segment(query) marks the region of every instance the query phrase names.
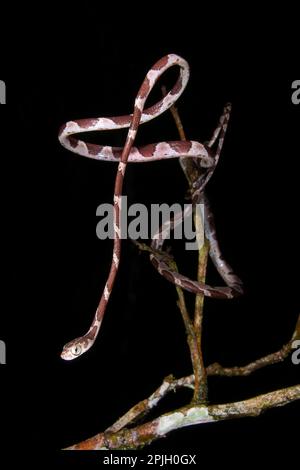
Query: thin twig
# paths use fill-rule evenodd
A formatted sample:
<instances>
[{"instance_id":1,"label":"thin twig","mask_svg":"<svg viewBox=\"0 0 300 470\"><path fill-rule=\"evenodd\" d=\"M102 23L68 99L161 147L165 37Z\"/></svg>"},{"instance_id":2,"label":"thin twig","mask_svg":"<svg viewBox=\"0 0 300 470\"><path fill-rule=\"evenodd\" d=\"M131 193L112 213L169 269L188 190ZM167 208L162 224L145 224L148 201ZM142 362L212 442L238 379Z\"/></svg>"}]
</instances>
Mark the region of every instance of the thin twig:
<instances>
[{"instance_id":1,"label":"thin twig","mask_svg":"<svg viewBox=\"0 0 300 470\"><path fill-rule=\"evenodd\" d=\"M200 385L198 391L195 387L193 400L196 402L201 403L207 401L207 375L203 359L202 344L203 318L204 295L198 294L195 299L194 325L194 329L196 336L197 348L199 352L200 370L201 368L200 377ZM208 258L209 246L208 241L204 239L204 242L198 253L198 266L197 277L198 281L203 283L205 282ZM195 213L195 220L196 234L200 233L203 229L200 218L200 215L197 210Z\"/></svg>"},{"instance_id":2,"label":"thin twig","mask_svg":"<svg viewBox=\"0 0 300 470\"><path fill-rule=\"evenodd\" d=\"M171 113L173 117L179 134L180 140L185 141L186 141L186 137L184 129L182 123L177 107L173 104L170 109ZM164 87L162 87L162 91L164 96L166 95L166 88Z\"/></svg>"},{"instance_id":3,"label":"thin twig","mask_svg":"<svg viewBox=\"0 0 300 470\"><path fill-rule=\"evenodd\" d=\"M198 170L191 158L183 158L185 157L179 159L179 162L184 173L188 181L190 188L192 188L193 182L197 179L198 175ZM172 115L177 128L180 140L185 141L186 137L185 133L179 113L176 106L172 104L170 111ZM164 97L166 94L166 87L162 86L162 93Z\"/></svg>"},{"instance_id":4,"label":"thin twig","mask_svg":"<svg viewBox=\"0 0 300 470\"><path fill-rule=\"evenodd\" d=\"M176 289L178 298L177 305L180 311L186 331L187 341L189 347L192 365L195 379L194 380L194 388L193 403L199 403L206 400L206 372L204 366L201 352L198 341L197 334L192 321L191 320L187 309L183 290L180 286L176 285ZM155 253L154 249L146 244L132 240L134 243L140 250ZM176 262L170 258L167 261L170 268L174 271L178 272L178 268Z\"/></svg>"},{"instance_id":5,"label":"thin twig","mask_svg":"<svg viewBox=\"0 0 300 470\"><path fill-rule=\"evenodd\" d=\"M194 375L194 393L192 401L194 403L200 403L199 397L205 396L201 401L206 398L205 394L202 394L202 378L205 373L205 369L203 373L203 363L201 351L198 346L197 337L194 327L187 310L185 301L183 291L178 285L176 287L178 298L177 304L181 313L184 323L187 335L187 341L189 346L190 352ZM177 270L177 266L175 262L172 262L173 268Z\"/></svg>"},{"instance_id":6,"label":"thin twig","mask_svg":"<svg viewBox=\"0 0 300 470\"><path fill-rule=\"evenodd\" d=\"M177 305L181 313L187 336L187 342L189 347L192 365L195 379L194 380L194 388L193 403L198 403L204 401L206 398L206 375L201 352L198 345L197 335L187 309L183 290L180 286L176 285L176 289L178 298ZM155 253L154 249L146 244L132 240L134 243L140 250ZM167 261L170 268L174 271L179 271L176 262L171 258L167 260ZM202 377L205 377L205 382L203 385L203 381Z\"/></svg>"},{"instance_id":7,"label":"thin twig","mask_svg":"<svg viewBox=\"0 0 300 470\"><path fill-rule=\"evenodd\" d=\"M216 363L209 366L208 365L207 372L208 375L233 376L248 376L253 372L264 367L278 363L283 361L289 356L292 351L294 341L300 339L300 316L299 314L296 327L292 337L290 341L286 344L278 351L274 353L265 356L254 361L250 363L245 366L239 367L224 368L220 364Z\"/></svg>"},{"instance_id":8,"label":"thin twig","mask_svg":"<svg viewBox=\"0 0 300 470\"><path fill-rule=\"evenodd\" d=\"M187 331L189 344L195 376L195 383L193 399L193 403L205 403L207 400L207 381L206 372L203 359L202 346L202 328L203 314L204 296L200 294L196 295L194 319L194 326L190 324L190 318L186 309L183 292L182 289L177 287L177 292L179 299L178 305L181 311ZM199 249L197 277L198 281L205 283L208 255L208 242L205 240L203 246ZM194 180L198 176L192 161L188 159L181 158L180 161L182 168L188 180L191 188ZM173 117L181 140L185 141L186 137L180 116L177 108L174 104L170 109ZM196 230L197 239L203 231L203 224L200 215L196 209L194 218ZM163 88L163 94L166 95L166 90Z\"/></svg>"}]
</instances>

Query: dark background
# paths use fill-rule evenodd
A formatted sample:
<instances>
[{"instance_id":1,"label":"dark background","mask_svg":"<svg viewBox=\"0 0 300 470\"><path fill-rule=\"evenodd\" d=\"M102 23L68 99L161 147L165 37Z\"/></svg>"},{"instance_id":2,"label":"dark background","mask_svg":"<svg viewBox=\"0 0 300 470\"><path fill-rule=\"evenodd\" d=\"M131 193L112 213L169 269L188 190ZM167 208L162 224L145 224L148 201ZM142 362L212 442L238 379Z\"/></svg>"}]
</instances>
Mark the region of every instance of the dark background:
<instances>
[{"instance_id":1,"label":"dark background","mask_svg":"<svg viewBox=\"0 0 300 470\"><path fill-rule=\"evenodd\" d=\"M170 372L179 377L192 373L174 287L156 273L145 254L140 255L129 241L124 241L121 266L100 334L93 348L77 361L67 362L60 359L62 345L87 331L107 277L112 251L112 242L96 239L96 209L99 204L112 201L116 165L88 160L64 150L57 141L58 128L66 121L85 117L114 116L131 112L135 95L147 71L156 60L170 52L183 56L191 66L190 82L178 105L187 136L202 143L210 136L225 103L232 101L233 112L219 165L207 189L215 214L220 243L225 256L245 283L245 296L233 301L205 300L204 355L206 364L218 361L224 366L241 365L278 349L289 340L299 313L299 230L297 222L299 189L299 107L291 103L291 83L297 78L292 43L282 45L279 32L257 19L247 30L243 21L215 24L213 20L188 23L192 18L174 14L171 21L142 22L137 28L133 20L124 25L120 16L118 22L110 16L98 18L96 9L87 6L68 33L58 14L43 38L43 25L37 22L35 35L30 36L29 26L10 47L1 74L7 85L7 105L0 108L3 121L2 190L4 278L8 282L4 289L0 336L7 344L7 365L2 367L2 420L6 418L4 431L10 458L16 455L16 446L32 456L38 452L62 460L60 449L104 430L136 402L150 395ZM258 418L232 421L180 430L146 449L149 453L190 451L215 460L219 453L234 463L236 448L253 457L263 451L266 456L293 454L300 406L295 403L281 409L275 409ZM185 179L177 161L128 166L124 192L131 202L183 202L186 189ZM284 363L260 371L247 378L209 378L209 399L211 403L223 403L247 398L298 383L299 369L288 358ZM139 129L137 142L141 144L176 139L176 129L170 115L166 114ZM181 272L195 276L196 260L175 245ZM166 399L158 411L173 409L187 402L190 392L181 392ZM97 135L96 142L122 146L126 133L122 131ZM172 86L176 74L168 73L161 81ZM208 282L220 282L214 270L209 267ZM153 103L161 96L158 85L149 100ZM58 43L54 40L58 31L64 33ZM45 19L49 12L39 12ZM194 297L187 295L191 306Z\"/></svg>"}]
</instances>

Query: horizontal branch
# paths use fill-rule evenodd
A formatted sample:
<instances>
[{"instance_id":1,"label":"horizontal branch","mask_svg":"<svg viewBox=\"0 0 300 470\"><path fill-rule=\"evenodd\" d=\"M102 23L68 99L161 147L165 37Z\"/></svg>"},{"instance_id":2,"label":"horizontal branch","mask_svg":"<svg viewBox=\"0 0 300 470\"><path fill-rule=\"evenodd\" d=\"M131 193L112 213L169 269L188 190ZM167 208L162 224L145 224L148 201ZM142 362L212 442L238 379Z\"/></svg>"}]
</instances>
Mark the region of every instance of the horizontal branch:
<instances>
[{"instance_id":1,"label":"horizontal branch","mask_svg":"<svg viewBox=\"0 0 300 470\"><path fill-rule=\"evenodd\" d=\"M291 339L288 343L283 346L279 351L269 354L250 363L244 366L224 367L218 363L215 363L208 366L206 370L208 376L225 376L229 377L236 376L247 376L256 371L262 368L282 362L290 355L293 349L293 344L295 340L300 340L300 316L299 314L296 326ZM192 387L194 383L193 374L180 380L188 381L190 387Z\"/></svg>"},{"instance_id":2,"label":"horizontal branch","mask_svg":"<svg viewBox=\"0 0 300 470\"><path fill-rule=\"evenodd\" d=\"M293 347L293 342L298 339L300 339L300 316L299 314L295 330L291 339L291 340L278 351L274 353L265 356L257 360L252 362L245 366L239 367L224 368L219 363L215 363L207 367L207 375L214 376L212 375L227 376L245 376L249 375L253 372L264 367L278 363L283 361L289 356L292 351Z\"/></svg>"},{"instance_id":3,"label":"horizontal branch","mask_svg":"<svg viewBox=\"0 0 300 470\"><path fill-rule=\"evenodd\" d=\"M268 409L285 405L294 401L300 399L300 384L292 387L272 392L262 395L247 400L226 404L206 406L198 406L190 405L169 413L167 413L149 422L130 429L123 429L115 433L105 432L97 435L80 443L70 447L65 450L99 450L122 449L136 449L164 436L174 430L189 426L202 424L235 418L257 416Z\"/></svg>"}]
</instances>

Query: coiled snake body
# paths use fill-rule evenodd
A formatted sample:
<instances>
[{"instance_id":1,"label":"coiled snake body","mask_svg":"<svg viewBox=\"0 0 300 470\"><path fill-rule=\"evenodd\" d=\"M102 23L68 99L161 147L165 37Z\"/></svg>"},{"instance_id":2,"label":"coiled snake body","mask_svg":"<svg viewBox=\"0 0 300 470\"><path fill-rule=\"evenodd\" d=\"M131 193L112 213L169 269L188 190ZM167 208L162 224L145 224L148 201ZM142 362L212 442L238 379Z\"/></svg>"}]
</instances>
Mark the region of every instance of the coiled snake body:
<instances>
[{"instance_id":1,"label":"coiled snake body","mask_svg":"<svg viewBox=\"0 0 300 470\"><path fill-rule=\"evenodd\" d=\"M72 360L87 351L93 344L99 332L108 301L114 284L119 265L121 250L121 235L120 231L121 211L121 199L125 170L128 162L146 162L171 158L191 158L197 163L201 170L201 176L195 185L192 197L193 202L203 202L205 206L205 233L210 245L210 255L217 269L228 287L214 287L191 280L172 269L161 254L163 242L162 237L156 237L152 242L153 251L150 256L152 263L159 273L173 283L179 285L184 289L207 296L221 298L231 298L242 293L242 283L222 257L216 236L213 218L208 201L203 192L204 188L212 174L219 158L230 114L230 105L227 105L211 140L205 145L195 141L182 141L162 142L137 148L133 146L139 125L157 117L172 106L182 93L187 84L189 77L189 66L185 60L173 53L164 57L154 64L147 74L140 88L135 100L133 114L111 118L85 119L67 122L61 129L59 133L59 141L65 148L83 156L99 160L118 162L118 167L115 181L114 196L114 242L112 260L108 277L92 323L86 334L69 342L64 347L60 357L66 360ZM79 133L95 131L121 129L129 128L125 144L123 149L92 144L80 140L72 136ZM152 107L144 109L145 103L153 87L163 73L175 65L179 66L180 70L178 79L171 91ZM218 141L217 149L214 153L210 148ZM177 220L167 225L175 225L181 221Z\"/></svg>"}]
</instances>

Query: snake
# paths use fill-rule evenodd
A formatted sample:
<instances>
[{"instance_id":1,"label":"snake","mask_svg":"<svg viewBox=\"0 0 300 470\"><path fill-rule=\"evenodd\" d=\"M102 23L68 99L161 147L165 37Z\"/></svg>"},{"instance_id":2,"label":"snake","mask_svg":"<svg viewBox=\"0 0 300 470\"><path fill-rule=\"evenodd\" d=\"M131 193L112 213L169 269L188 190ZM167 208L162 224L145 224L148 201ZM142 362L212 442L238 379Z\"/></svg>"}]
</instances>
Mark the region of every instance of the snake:
<instances>
[{"instance_id":1,"label":"snake","mask_svg":"<svg viewBox=\"0 0 300 470\"><path fill-rule=\"evenodd\" d=\"M92 347L98 335L117 274L121 255L121 199L125 174L128 163L139 163L176 158L182 161L186 158L191 158L199 168L200 176L193 186L193 202L204 200L207 210L205 232L210 244L210 255L218 270L226 283L227 287L211 287L203 283L192 281L171 268L165 258L160 252L163 243L160 236L151 243L154 251L150 256L152 263L159 273L173 283L179 285L186 290L212 297L231 298L241 293L242 287L241 281L233 274L232 270L222 257L218 243L212 214L207 200L204 196L203 191L216 166L222 146L230 112L230 105L226 107L218 125L210 141L206 144L191 140L185 141L169 141L137 147L133 146L139 126L157 117L174 105L184 90L188 82L190 74L189 66L186 60L175 54L168 54L160 59L150 68L141 85L135 99L132 113L127 115L73 120L66 123L61 126L58 137L62 146L76 154L93 159L118 163L115 180L113 202L114 200L114 238L111 264L108 276L99 302L89 330L83 335L65 344L61 353L61 358L65 360L72 360L82 355ZM78 139L76 134L99 131L116 130L128 127L126 139L124 147L103 146ZM179 74L175 85L160 100L150 107L145 108L145 104L151 91L159 79L166 71L176 65L179 69ZM212 148L218 138L218 149L213 153ZM160 227L160 234L164 231L165 227ZM175 224L170 222L169 227Z\"/></svg>"}]
</instances>

